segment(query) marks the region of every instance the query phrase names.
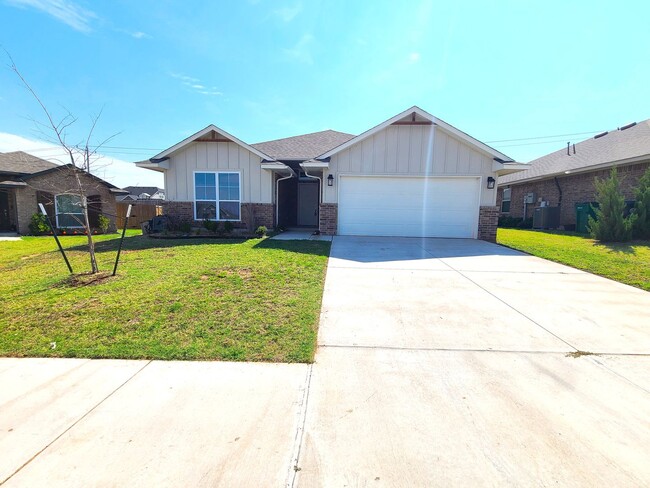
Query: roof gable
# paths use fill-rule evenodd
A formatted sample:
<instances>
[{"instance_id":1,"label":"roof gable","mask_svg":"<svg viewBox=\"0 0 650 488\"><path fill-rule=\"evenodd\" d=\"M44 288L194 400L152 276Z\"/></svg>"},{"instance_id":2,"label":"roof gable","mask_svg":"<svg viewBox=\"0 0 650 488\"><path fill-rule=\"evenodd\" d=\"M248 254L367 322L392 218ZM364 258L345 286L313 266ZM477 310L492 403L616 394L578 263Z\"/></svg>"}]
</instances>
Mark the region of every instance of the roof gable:
<instances>
[{"instance_id":1,"label":"roof gable","mask_svg":"<svg viewBox=\"0 0 650 488\"><path fill-rule=\"evenodd\" d=\"M274 159L252 146L244 142L212 124L160 153L150 159L153 160L160 160L168 158L169 155L185 147L191 143L197 141L213 141L220 142L222 138L224 142L232 142L244 148L265 160L270 160Z\"/></svg>"},{"instance_id":2,"label":"roof gable","mask_svg":"<svg viewBox=\"0 0 650 488\"><path fill-rule=\"evenodd\" d=\"M575 154L573 145L569 150L565 147L532 161L528 170L515 174L499 178L499 184L504 184L559 175L572 172L578 172L620 164L637 160L650 159L650 119L631 126L625 126L585 140L575 145Z\"/></svg>"},{"instance_id":3,"label":"roof gable","mask_svg":"<svg viewBox=\"0 0 650 488\"><path fill-rule=\"evenodd\" d=\"M332 130L327 130L307 134L268 141L258 143L251 145L278 160L298 160L302 161L314 158L325 152L330 150L346 142L355 137L354 135Z\"/></svg>"},{"instance_id":4,"label":"roof gable","mask_svg":"<svg viewBox=\"0 0 650 488\"><path fill-rule=\"evenodd\" d=\"M358 143L391 125L434 125L494 158L504 161L512 161L512 159L500 152L428 113L416 106L413 106L350 140L318 156L317 159L325 159L353 145Z\"/></svg>"}]
</instances>

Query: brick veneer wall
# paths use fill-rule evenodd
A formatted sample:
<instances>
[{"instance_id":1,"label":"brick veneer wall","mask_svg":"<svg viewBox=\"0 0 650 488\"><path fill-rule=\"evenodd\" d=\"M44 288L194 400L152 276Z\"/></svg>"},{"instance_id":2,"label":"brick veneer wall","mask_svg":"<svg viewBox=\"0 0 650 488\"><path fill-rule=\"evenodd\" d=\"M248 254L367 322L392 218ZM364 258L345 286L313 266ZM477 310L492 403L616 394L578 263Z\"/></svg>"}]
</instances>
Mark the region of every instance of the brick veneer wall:
<instances>
[{"instance_id":1,"label":"brick veneer wall","mask_svg":"<svg viewBox=\"0 0 650 488\"><path fill-rule=\"evenodd\" d=\"M562 201L560 213L560 225L575 225L575 203L595 201L596 193L594 186L594 178L604 179L609 177L610 169L605 169L581 174L560 176L556 179L562 191ZM550 206L558 206L560 193L554 179L550 178L543 180L500 186L497 195L497 205L501 208L503 189L511 187L511 201L510 212L500 214L519 218L523 218L523 198L526 193L534 192L538 200L548 201ZM642 175L650 166L650 161L636 164L621 166L617 167L622 192L627 200L634 200L634 189ZM533 217L534 208L539 207L539 202L527 206L527 217Z\"/></svg>"},{"instance_id":2,"label":"brick veneer wall","mask_svg":"<svg viewBox=\"0 0 650 488\"><path fill-rule=\"evenodd\" d=\"M499 207L495 206L481 206L479 214L478 235L478 239L490 242L496 242L496 237L499 213Z\"/></svg>"},{"instance_id":3,"label":"brick veneer wall","mask_svg":"<svg viewBox=\"0 0 650 488\"><path fill-rule=\"evenodd\" d=\"M264 226L272 230L275 226L275 207L273 204L251 203L241 203L241 221L233 223L235 227L254 231L260 226ZM179 223L188 222L194 226L201 226L203 221L194 219L194 202L176 201L165 201L163 204L163 214L169 216Z\"/></svg>"},{"instance_id":4,"label":"brick veneer wall","mask_svg":"<svg viewBox=\"0 0 650 488\"><path fill-rule=\"evenodd\" d=\"M335 235L337 232L337 219L338 205L330 203L321 203L319 207L319 228L321 233L327 235Z\"/></svg>"},{"instance_id":5,"label":"brick veneer wall","mask_svg":"<svg viewBox=\"0 0 650 488\"><path fill-rule=\"evenodd\" d=\"M55 195L68 191L73 192L78 188L73 171L67 168L63 168L25 180L29 186L15 189L15 199L17 222L17 231L22 234L28 234L30 221L33 214L39 212L37 197L37 192L44 192ZM79 177L88 196L100 195L101 213L110 220L109 231L116 231L116 203L115 196L106 185L86 174L80 173ZM57 225L53 217L52 222Z\"/></svg>"}]
</instances>

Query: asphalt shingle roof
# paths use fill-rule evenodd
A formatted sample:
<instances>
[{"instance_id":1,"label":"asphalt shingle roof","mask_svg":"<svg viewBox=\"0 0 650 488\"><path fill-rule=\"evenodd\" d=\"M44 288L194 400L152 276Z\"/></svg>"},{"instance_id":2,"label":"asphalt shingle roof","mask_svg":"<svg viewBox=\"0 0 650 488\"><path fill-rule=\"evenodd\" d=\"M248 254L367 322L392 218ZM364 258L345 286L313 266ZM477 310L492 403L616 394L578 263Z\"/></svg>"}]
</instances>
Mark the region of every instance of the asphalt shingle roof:
<instances>
[{"instance_id":1,"label":"asphalt shingle roof","mask_svg":"<svg viewBox=\"0 0 650 488\"><path fill-rule=\"evenodd\" d=\"M21 151L14 151L16 152L0 153L0 173L32 174L57 167L58 165Z\"/></svg>"},{"instance_id":2,"label":"asphalt shingle roof","mask_svg":"<svg viewBox=\"0 0 650 488\"><path fill-rule=\"evenodd\" d=\"M318 156L346 142L354 137L354 135L331 130L327 130L318 132L252 144L258 150L278 160L307 160Z\"/></svg>"},{"instance_id":3,"label":"asphalt shingle roof","mask_svg":"<svg viewBox=\"0 0 650 488\"><path fill-rule=\"evenodd\" d=\"M568 171L582 170L591 167L646 156L650 159L650 118L624 130L614 129L601 137L588 139L575 145L575 155L572 146L568 155L566 147L530 162L530 169L499 178L499 185L514 183L530 179L562 174Z\"/></svg>"}]
</instances>

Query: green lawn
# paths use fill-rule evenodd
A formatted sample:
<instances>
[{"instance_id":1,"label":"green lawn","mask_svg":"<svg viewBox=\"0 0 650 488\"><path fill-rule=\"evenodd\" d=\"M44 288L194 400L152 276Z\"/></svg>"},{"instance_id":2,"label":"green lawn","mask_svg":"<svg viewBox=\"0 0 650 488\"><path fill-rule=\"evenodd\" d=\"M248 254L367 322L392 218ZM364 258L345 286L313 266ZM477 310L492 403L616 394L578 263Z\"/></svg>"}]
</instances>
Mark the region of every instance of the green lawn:
<instances>
[{"instance_id":1,"label":"green lawn","mask_svg":"<svg viewBox=\"0 0 650 488\"><path fill-rule=\"evenodd\" d=\"M28 237L12 242L0 242L0 356L49 356L103 358L133 358L308 362L313 360L329 243L308 241L236 240L195 239L191 240L150 239L139 235L139 231L128 231L117 276L94 280L87 276L71 279L52 237ZM62 237L76 274L89 269L83 237ZM98 259L101 271L110 271L116 254L118 235L97 236Z\"/></svg>"},{"instance_id":2,"label":"green lawn","mask_svg":"<svg viewBox=\"0 0 650 488\"><path fill-rule=\"evenodd\" d=\"M650 241L637 241L621 244L603 244L581 235L570 233L543 231L537 231L500 228L497 234L497 243L526 252L533 255L561 263L599 275L646 290L650 292Z\"/></svg>"}]
</instances>

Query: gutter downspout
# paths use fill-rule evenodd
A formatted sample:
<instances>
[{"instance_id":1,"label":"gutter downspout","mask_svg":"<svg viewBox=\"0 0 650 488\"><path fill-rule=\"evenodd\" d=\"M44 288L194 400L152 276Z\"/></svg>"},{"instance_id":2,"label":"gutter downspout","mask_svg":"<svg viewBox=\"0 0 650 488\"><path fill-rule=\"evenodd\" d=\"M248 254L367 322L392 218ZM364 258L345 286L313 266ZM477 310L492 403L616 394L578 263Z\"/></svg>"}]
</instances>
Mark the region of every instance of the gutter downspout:
<instances>
[{"instance_id":1,"label":"gutter downspout","mask_svg":"<svg viewBox=\"0 0 650 488\"><path fill-rule=\"evenodd\" d=\"M293 178L296 174L292 171L291 170L291 174L288 176L280 178L276 180L276 196L275 194L276 200L276 228L280 227L279 226L279 184L281 181Z\"/></svg>"},{"instance_id":2,"label":"gutter downspout","mask_svg":"<svg viewBox=\"0 0 650 488\"><path fill-rule=\"evenodd\" d=\"M561 187L558 180L557 175L554 179L556 185L559 193L558 206L559 208L560 206L561 208L563 195Z\"/></svg>"},{"instance_id":3,"label":"gutter downspout","mask_svg":"<svg viewBox=\"0 0 650 488\"><path fill-rule=\"evenodd\" d=\"M307 169L303 168L302 168L304 172L305 176L318 180L319 184L319 198L318 219L318 231L319 235L321 233L320 226L320 205L322 202L322 181L321 177L313 176L314 175L309 175Z\"/></svg>"}]
</instances>

